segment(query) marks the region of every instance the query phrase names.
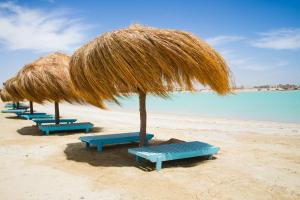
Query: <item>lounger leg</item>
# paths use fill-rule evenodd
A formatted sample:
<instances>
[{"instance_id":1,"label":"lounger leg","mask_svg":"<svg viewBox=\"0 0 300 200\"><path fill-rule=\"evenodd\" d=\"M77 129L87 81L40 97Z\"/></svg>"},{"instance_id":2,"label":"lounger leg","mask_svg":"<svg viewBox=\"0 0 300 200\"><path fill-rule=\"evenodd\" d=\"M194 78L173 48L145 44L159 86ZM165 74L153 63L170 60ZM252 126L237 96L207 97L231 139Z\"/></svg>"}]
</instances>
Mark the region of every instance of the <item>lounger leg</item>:
<instances>
[{"instance_id":1,"label":"lounger leg","mask_svg":"<svg viewBox=\"0 0 300 200\"><path fill-rule=\"evenodd\" d=\"M160 171L162 166L162 161L157 161L156 164L156 171Z\"/></svg>"},{"instance_id":2,"label":"lounger leg","mask_svg":"<svg viewBox=\"0 0 300 200\"><path fill-rule=\"evenodd\" d=\"M87 148L91 147L90 146L90 145L87 141L85 144L86 149Z\"/></svg>"},{"instance_id":3,"label":"lounger leg","mask_svg":"<svg viewBox=\"0 0 300 200\"><path fill-rule=\"evenodd\" d=\"M49 131L47 131L44 133L48 136L49 135Z\"/></svg>"},{"instance_id":4,"label":"lounger leg","mask_svg":"<svg viewBox=\"0 0 300 200\"><path fill-rule=\"evenodd\" d=\"M102 152L103 149L103 145L102 144L98 144L97 146L97 150L100 152Z\"/></svg>"},{"instance_id":5,"label":"lounger leg","mask_svg":"<svg viewBox=\"0 0 300 200\"><path fill-rule=\"evenodd\" d=\"M208 156L208 160L213 160L213 155L209 155L211 156Z\"/></svg>"},{"instance_id":6,"label":"lounger leg","mask_svg":"<svg viewBox=\"0 0 300 200\"><path fill-rule=\"evenodd\" d=\"M85 129L85 132L88 133L90 129Z\"/></svg>"}]
</instances>

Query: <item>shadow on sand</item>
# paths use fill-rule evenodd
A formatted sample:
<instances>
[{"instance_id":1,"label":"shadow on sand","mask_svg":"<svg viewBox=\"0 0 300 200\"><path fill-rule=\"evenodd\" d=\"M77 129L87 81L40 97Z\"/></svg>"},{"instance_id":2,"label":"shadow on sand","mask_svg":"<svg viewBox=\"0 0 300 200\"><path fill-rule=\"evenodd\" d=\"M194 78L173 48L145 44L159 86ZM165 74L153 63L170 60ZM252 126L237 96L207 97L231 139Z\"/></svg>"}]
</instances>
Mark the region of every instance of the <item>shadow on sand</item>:
<instances>
[{"instance_id":1,"label":"shadow on sand","mask_svg":"<svg viewBox=\"0 0 300 200\"><path fill-rule=\"evenodd\" d=\"M28 126L17 130L17 132L21 135L39 136L47 136L36 126ZM77 131L73 131L57 132L51 132L49 136L48 134L48 137L55 136L64 136L72 134L81 134L86 133L82 130L75 130ZM103 128L101 127L95 127L88 133L98 133L103 131Z\"/></svg>"},{"instance_id":2,"label":"shadow on sand","mask_svg":"<svg viewBox=\"0 0 300 200\"><path fill-rule=\"evenodd\" d=\"M128 149L138 147L138 144L136 143L117 145L111 145L103 147L103 152L98 152L96 147L86 148L83 142L73 143L68 144L64 152L68 160L87 163L95 167L99 166L106 167L123 167L134 166L139 168L145 171L151 171L155 170L155 164L147 161L143 162L138 165L135 161L135 157L128 153ZM186 167L191 167L196 166L207 161L207 157L198 157L194 158L170 161L163 162L163 168ZM176 139L172 139L167 141L157 140L150 141L150 145L168 144L172 143L185 142Z\"/></svg>"},{"instance_id":3,"label":"shadow on sand","mask_svg":"<svg viewBox=\"0 0 300 200\"><path fill-rule=\"evenodd\" d=\"M9 116L4 118L8 119L21 120L27 120L18 116Z\"/></svg>"}]
</instances>

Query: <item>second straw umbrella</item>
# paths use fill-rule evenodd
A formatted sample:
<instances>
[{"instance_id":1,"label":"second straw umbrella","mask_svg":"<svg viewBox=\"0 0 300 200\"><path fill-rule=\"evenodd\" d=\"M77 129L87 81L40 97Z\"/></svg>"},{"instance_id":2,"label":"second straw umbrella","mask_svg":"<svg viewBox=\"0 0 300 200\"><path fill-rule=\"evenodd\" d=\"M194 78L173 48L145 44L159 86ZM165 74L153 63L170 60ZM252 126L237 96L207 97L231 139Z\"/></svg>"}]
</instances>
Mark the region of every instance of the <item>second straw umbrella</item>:
<instances>
[{"instance_id":1,"label":"second straw umbrella","mask_svg":"<svg viewBox=\"0 0 300 200\"><path fill-rule=\"evenodd\" d=\"M17 76L18 82L18 87L20 90L20 94L25 98L33 102L42 103L47 102L54 102L55 112L55 123L58 124L60 123L59 108L59 102L64 101L73 102L75 101L80 102L79 98L76 94L72 87L69 75L69 63L70 57L64 54L56 52L45 57L42 57L35 61L30 64L25 65L23 69L19 72Z\"/></svg>"}]
</instances>

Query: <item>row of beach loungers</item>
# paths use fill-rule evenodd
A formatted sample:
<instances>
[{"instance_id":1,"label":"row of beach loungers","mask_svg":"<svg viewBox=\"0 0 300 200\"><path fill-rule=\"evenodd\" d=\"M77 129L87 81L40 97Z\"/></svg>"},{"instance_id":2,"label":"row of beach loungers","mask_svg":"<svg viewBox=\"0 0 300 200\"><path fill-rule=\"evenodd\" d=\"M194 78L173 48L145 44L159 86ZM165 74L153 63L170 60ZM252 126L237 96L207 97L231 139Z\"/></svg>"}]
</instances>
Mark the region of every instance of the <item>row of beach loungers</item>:
<instances>
[{"instance_id":1,"label":"row of beach loungers","mask_svg":"<svg viewBox=\"0 0 300 200\"><path fill-rule=\"evenodd\" d=\"M11 104L6 104L5 108L9 108L5 110L0 111L3 113L14 113L19 117L24 119L31 120L36 123L37 127L46 135L50 135L50 132L67 131L81 130L85 130L85 132L89 132L93 127L93 123L74 123L78 120L76 119L59 119L60 124L55 124L56 120L55 120L53 115L48 114L40 112L37 112L31 113L26 110L29 108L22 104L22 108L16 108Z\"/></svg>"},{"instance_id":2,"label":"row of beach loungers","mask_svg":"<svg viewBox=\"0 0 300 200\"><path fill-rule=\"evenodd\" d=\"M157 172L161 170L163 162L173 160L196 157L205 156L210 159L215 154L217 154L220 148L209 144L197 141L171 144L166 144L154 146L147 146L148 142L155 136L147 132L146 137L146 146L137 148L132 148L128 149L128 153L133 154L136 158L137 163L147 160L153 163L155 163ZM89 132L93 127L93 123L77 123L75 119L60 119L60 124L55 124L55 120L52 115L49 115L45 113L31 113L27 111L28 107L22 104L21 107L17 108L12 104L6 104L5 106L8 110L2 110L2 113L15 113L18 117L33 121L40 130L46 135L48 135L52 132L62 131L79 130L85 130L85 132ZM108 145L132 143L135 142L140 142L139 132L134 132L132 133L124 133L107 135L87 136L80 137L79 139L86 144L86 148L91 148L96 147L99 152L102 152L104 146Z\"/></svg>"}]
</instances>

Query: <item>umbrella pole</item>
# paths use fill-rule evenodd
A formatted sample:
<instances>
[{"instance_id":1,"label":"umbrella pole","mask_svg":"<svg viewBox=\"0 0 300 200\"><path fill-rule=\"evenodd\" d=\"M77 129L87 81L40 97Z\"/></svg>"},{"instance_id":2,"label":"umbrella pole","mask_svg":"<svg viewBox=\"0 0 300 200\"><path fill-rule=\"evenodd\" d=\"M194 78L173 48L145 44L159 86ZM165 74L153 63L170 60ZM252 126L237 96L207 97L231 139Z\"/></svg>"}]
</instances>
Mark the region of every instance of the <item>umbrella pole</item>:
<instances>
[{"instance_id":1,"label":"umbrella pole","mask_svg":"<svg viewBox=\"0 0 300 200\"><path fill-rule=\"evenodd\" d=\"M147 119L146 106L146 93L142 92L140 92L139 95L139 99L140 121L140 147L144 146L145 142L146 132Z\"/></svg>"},{"instance_id":2,"label":"umbrella pole","mask_svg":"<svg viewBox=\"0 0 300 200\"><path fill-rule=\"evenodd\" d=\"M30 103L30 114L33 114L33 102L32 101L28 102Z\"/></svg>"},{"instance_id":3,"label":"umbrella pole","mask_svg":"<svg viewBox=\"0 0 300 200\"><path fill-rule=\"evenodd\" d=\"M55 102L55 124L59 124L59 103L57 102Z\"/></svg>"}]
</instances>

